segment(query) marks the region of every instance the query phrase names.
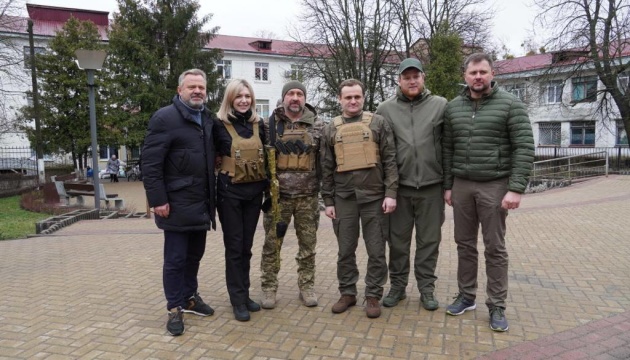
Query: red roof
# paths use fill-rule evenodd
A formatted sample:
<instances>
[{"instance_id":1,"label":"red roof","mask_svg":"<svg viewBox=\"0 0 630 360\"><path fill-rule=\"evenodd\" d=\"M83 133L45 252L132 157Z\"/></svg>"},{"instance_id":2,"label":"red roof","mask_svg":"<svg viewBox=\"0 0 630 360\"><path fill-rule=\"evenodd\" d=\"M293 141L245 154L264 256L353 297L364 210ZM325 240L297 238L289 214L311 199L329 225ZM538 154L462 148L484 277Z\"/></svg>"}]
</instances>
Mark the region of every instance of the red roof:
<instances>
[{"instance_id":1,"label":"red roof","mask_svg":"<svg viewBox=\"0 0 630 360\"><path fill-rule=\"evenodd\" d=\"M80 20L89 20L95 23L100 36L104 41L108 40L107 33L109 25L108 12L62 8L58 8L46 6L27 4L30 17L33 21L33 32L35 36L39 36L52 37L56 36L57 32L61 31L66 21L72 16ZM20 17L14 17L12 18L6 17L0 26L0 32L5 32L27 34L28 30L28 18Z\"/></svg>"},{"instance_id":2,"label":"red roof","mask_svg":"<svg viewBox=\"0 0 630 360\"><path fill-rule=\"evenodd\" d=\"M498 75L503 74L515 73L544 68L551 65L552 55L548 53L544 54L540 54L528 56L505 60L495 61L495 70Z\"/></svg>"},{"instance_id":3,"label":"red roof","mask_svg":"<svg viewBox=\"0 0 630 360\"><path fill-rule=\"evenodd\" d=\"M226 51L233 51L259 53L290 56L294 55L300 46L300 43L291 41L277 40L235 36L223 35L217 35L207 44L206 48L220 49ZM258 46L260 42L264 42L271 43L271 49L262 49Z\"/></svg>"},{"instance_id":4,"label":"red roof","mask_svg":"<svg viewBox=\"0 0 630 360\"><path fill-rule=\"evenodd\" d=\"M109 24L108 16L109 12L103 11L67 8L33 4L26 4L29 17L34 20L57 22L65 23L71 16L83 21L89 20L97 25L108 26Z\"/></svg>"},{"instance_id":5,"label":"red roof","mask_svg":"<svg viewBox=\"0 0 630 360\"><path fill-rule=\"evenodd\" d=\"M512 59L496 61L495 66L497 75L501 75L528 71L547 68L553 66L558 66L569 65L589 61L586 50L580 50L570 49L568 50L558 51L549 53L526 56ZM611 53L619 51L621 56L630 56L630 44L622 41L621 46L617 47L614 43L610 48Z\"/></svg>"},{"instance_id":6,"label":"red roof","mask_svg":"<svg viewBox=\"0 0 630 360\"><path fill-rule=\"evenodd\" d=\"M245 52L261 54L268 54L288 56L298 56L309 57L312 53L316 56L328 56L330 53L328 46L321 44L320 45L314 44L309 45L309 49L304 49L304 45L298 42L292 41L266 39L250 37L245 37L225 35L217 35L211 40L210 40L206 47L212 49L220 49L224 51L230 51ZM395 64L399 64L401 56L396 52L392 51L385 60L386 63ZM271 43L271 49L260 48L259 43L262 42Z\"/></svg>"}]
</instances>

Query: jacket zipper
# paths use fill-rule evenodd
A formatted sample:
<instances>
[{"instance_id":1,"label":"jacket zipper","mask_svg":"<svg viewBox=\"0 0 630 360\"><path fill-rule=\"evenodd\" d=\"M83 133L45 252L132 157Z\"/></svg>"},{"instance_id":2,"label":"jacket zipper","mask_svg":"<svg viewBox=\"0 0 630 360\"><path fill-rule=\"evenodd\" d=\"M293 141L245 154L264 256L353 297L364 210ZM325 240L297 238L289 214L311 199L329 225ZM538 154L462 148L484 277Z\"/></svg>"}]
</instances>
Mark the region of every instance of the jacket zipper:
<instances>
[{"instance_id":1,"label":"jacket zipper","mask_svg":"<svg viewBox=\"0 0 630 360\"><path fill-rule=\"evenodd\" d=\"M414 157L415 171L416 175L415 179L416 183L416 190L420 188L420 184L418 178L419 180L420 174L419 167L419 163L417 155L416 150L415 123L413 120L413 109L414 105L412 101L410 105L411 114L410 119L411 119L412 127L413 150Z\"/></svg>"},{"instance_id":2,"label":"jacket zipper","mask_svg":"<svg viewBox=\"0 0 630 360\"><path fill-rule=\"evenodd\" d=\"M469 172L470 166L470 149L471 141L474 125L474 121L476 114L477 109L478 107L478 103L477 101L473 101L473 113L471 119L471 126L469 130L469 135L467 141L466 162L466 172L468 177L470 176Z\"/></svg>"}]
</instances>

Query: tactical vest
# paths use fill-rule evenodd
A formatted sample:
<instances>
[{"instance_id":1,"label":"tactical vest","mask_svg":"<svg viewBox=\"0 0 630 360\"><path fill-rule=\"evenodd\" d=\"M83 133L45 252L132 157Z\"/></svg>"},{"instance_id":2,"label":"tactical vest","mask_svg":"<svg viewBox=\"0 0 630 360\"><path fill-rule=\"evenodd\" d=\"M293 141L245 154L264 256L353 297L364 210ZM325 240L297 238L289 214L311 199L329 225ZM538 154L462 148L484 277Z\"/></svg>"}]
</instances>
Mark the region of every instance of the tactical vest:
<instances>
[{"instance_id":1,"label":"tactical vest","mask_svg":"<svg viewBox=\"0 0 630 360\"><path fill-rule=\"evenodd\" d=\"M259 135L259 127L257 123L253 123L253 136L247 139L240 137L232 124L224 124L232 139L231 150L231 156L223 156L221 164L221 172L231 177L232 183L243 183L259 181L266 178L263 145Z\"/></svg>"},{"instance_id":2,"label":"tactical vest","mask_svg":"<svg viewBox=\"0 0 630 360\"><path fill-rule=\"evenodd\" d=\"M335 151L337 166L337 172L342 172L375 167L380 160L379 151L378 147L373 138L373 133L369 126L373 117L372 113L364 111L360 122L344 123L341 115L333 119L336 131L334 147Z\"/></svg>"},{"instance_id":3,"label":"tactical vest","mask_svg":"<svg viewBox=\"0 0 630 360\"><path fill-rule=\"evenodd\" d=\"M289 150L289 154L286 154L280 151L277 152L277 167L279 171L290 171L309 172L314 170L316 161L315 156L317 156L315 149L315 142L311 133L308 132L305 125L297 123L297 128L283 129L282 132L278 131L278 140L284 144L284 148ZM289 143L295 144L295 140L299 140L310 149L306 152L302 149L298 149L296 144L294 146L296 151L291 151L290 146L285 145L289 142Z\"/></svg>"}]
</instances>

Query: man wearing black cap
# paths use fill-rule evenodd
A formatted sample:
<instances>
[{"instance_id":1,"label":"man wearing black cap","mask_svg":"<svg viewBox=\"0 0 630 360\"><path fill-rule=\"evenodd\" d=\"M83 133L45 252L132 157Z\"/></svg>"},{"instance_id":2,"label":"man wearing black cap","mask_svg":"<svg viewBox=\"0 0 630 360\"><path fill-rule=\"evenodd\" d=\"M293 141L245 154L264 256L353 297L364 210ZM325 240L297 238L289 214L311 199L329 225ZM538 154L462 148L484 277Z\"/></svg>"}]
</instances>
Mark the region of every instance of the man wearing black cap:
<instances>
[{"instance_id":1,"label":"man wearing black cap","mask_svg":"<svg viewBox=\"0 0 630 360\"><path fill-rule=\"evenodd\" d=\"M270 145L276 147L276 168L279 185L279 202L281 210L281 220L288 225L293 217L299 249L297 253L299 298L306 307L317 306L318 300L314 290L316 233L320 216L318 197L319 188L318 159L319 145L322 123L317 120L316 111L312 106L306 103L306 89L303 84L297 81L290 81L282 88L282 102L273 112L264 125ZM276 305L276 294L278 286L278 275L280 268L280 251L284 238L277 238L272 214L268 210L264 216L265 239L261 262L261 287L263 291L262 308L273 309Z\"/></svg>"},{"instance_id":2,"label":"man wearing black cap","mask_svg":"<svg viewBox=\"0 0 630 360\"><path fill-rule=\"evenodd\" d=\"M425 74L421 62L413 57L401 61L396 95L380 104L376 113L384 116L394 132L399 176L399 187L397 195L397 208L389 217L389 270L391 287L389 293L383 300L383 306L393 307L406 297L406 290L410 268L410 251L412 232L415 225L416 235L416 248L414 262L414 271L423 308L434 311L440 305L434 296L436 276L435 271L441 239L441 226L444 220L444 204L443 200L441 154L442 118L447 102L444 98L433 95L424 85Z\"/></svg>"}]
</instances>

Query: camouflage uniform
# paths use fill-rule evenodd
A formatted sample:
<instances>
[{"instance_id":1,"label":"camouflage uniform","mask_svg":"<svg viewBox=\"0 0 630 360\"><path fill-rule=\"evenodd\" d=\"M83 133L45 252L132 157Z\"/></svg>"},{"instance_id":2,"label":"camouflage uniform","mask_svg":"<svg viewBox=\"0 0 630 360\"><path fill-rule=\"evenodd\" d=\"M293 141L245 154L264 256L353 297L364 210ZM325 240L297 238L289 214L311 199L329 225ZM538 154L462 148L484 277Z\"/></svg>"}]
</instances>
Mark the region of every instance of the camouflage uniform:
<instances>
[{"instance_id":1,"label":"camouflage uniform","mask_svg":"<svg viewBox=\"0 0 630 360\"><path fill-rule=\"evenodd\" d=\"M314 141L313 149L310 150L316 163L312 171L285 171L277 170L277 177L279 181L280 196L279 201L282 221L289 224L293 216L299 248L296 260L298 267L298 285L300 290L312 290L314 286L316 235L320 215L318 198L319 186L319 168L318 161L319 143L323 124L317 120L315 110L311 105L306 104L304 113L300 120L293 123L285 114L282 106L275 109L272 115L276 121L276 125L282 123L285 129L304 127L311 135ZM261 272L262 290L276 292L278 285L277 275L280 269L279 259L283 238L277 239L273 222L273 214L267 211L264 215L263 223L266 235L261 260ZM264 124L267 135L269 134L269 124L267 119ZM278 133L276 140L282 140Z\"/></svg>"}]
</instances>

